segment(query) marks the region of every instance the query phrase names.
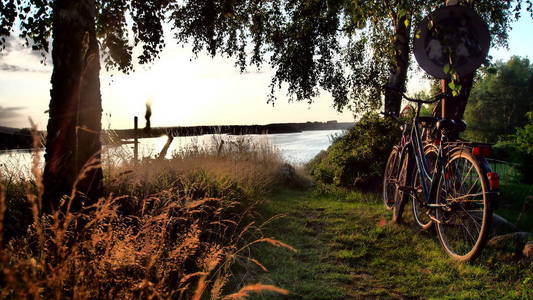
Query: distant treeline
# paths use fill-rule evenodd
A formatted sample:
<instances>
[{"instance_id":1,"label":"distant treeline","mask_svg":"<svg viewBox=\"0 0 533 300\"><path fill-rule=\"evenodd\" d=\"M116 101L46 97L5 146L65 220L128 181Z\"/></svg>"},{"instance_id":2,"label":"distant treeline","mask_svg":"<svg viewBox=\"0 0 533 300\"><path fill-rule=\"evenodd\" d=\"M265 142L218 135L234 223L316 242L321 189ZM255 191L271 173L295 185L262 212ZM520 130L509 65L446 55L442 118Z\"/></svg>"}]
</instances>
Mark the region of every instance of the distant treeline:
<instances>
[{"instance_id":1,"label":"distant treeline","mask_svg":"<svg viewBox=\"0 0 533 300\"><path fill-rule=\"evenodd\" d=\"M339 130L351 128L355 123L349 122L343 122L330 121L326 122L287 123L281 123L262 125L234 125L212 126L195 126L173 127L164 127L152 128L149 130L138 129L136 133L134 129L114 130L115 135L119 138L124 139L130 139L136 137L141 138L156 137L164 135L179 136L195 136L209 134L228 134L235 135L258 134L266 134L295 133L304 131L317 130Z\"/></svg>"},{"instance_id":2,"label":"distant treeline","mask_svg":"<svg viewBox=\"0 0 533 300\"><path fill-rule=\"evenodd\" d=\"M0 150L15 149L24 149L31 148L32 144L32 135L30 130L25 128L24 129L4 127L0 126Z\"/></svg>"},{"instance_id":3,"label":"distant treeline","mask_svg":"<svg viewBox=\"0 0 533 300\"><path fill-rule=\"evenodd\" d=\"M108 143L117 142L116 139L122 140L127 139L157 137L164 135L170 135L174 137L181 136L195 136L209 134L230 134L234 135L257 134L267 134L294 133L313 130L339 130L352 128L355 123L347 122L327 121L329 122L284 123L280 123L263 125L235 125L213 126L195 126L173 127L156 127L149 130L139 129L136 131L133 129L112 130L103 132L104 139L104 143ZM32 142L32 138L30 130L4 127L0 127L0 150L15 149L26 149L31 148ZM113 136L113 139L104 138Z\"/></svg>"}]
</instances>

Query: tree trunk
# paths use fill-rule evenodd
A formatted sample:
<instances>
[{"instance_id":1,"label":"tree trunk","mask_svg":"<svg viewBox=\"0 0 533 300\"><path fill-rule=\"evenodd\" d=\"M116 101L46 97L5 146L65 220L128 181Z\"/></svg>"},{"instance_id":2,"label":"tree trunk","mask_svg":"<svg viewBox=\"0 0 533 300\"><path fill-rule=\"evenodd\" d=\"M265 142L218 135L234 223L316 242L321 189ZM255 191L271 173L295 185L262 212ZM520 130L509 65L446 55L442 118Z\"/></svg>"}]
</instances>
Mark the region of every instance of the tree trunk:
<instances>
[{"instance_id":1,"label":"tree trunk","mask_svg":"<svg viewBox=\"0 0 533 300\"><path fill-rule=\"evenodd\" d=\"M464 113L470 94L473 85L474 73L468 75L462 76L460 80L461 90L458 96L452 98L452 102L450 110L452 119L463 119Z\"/></svg>"},{"instance_id":2,"label":"tree trunk","mask_svg":"<svg viewBox=\"0 0 533 300\"><path fill-rule=\"evenodd\" d=\"M396 18L394 48L394 61L395 65L390 74L387 86L390 88L385 91L385 112L393 115L398 116L400 111L402 98L401 94L397 91L405 92L406 88L407 74L409 63L409 57L410 49L409 45L410 37L410 18L406 15L399 18ZM408 26L404 23L407 21L409 22Z\"/></svg>"},{"instance_id":3,"label":"tree trunk","mask_svg":"<svg viewBox=\"0 0 533 300\"><path fill-rule=\"evenodd\" d=\"M442 108L442 102L438 103L433 112L434 117L454 119L463 119L464 113L473 85L474 73L468 75L462 76L459 83L461 86L461 90L459 95L450 98L450 100L445 103L445 109ZM450 82L447 80L441 80L441 91L450 94L452 93L451 89L446 85Z\"/></svg>"},{"instance_id":4,"label":"tree trunk","mask_svg":"<svg viewBox=\"0 0 533 300\"><path fill-rule=\"evenodd\" d=\"M47 132L44 177L43 213L59 208L59 201L65 195L70 195L75 191L71 209L79 209L84 201L93 201L99 197L102 191L102 171L99 164L101 146L100 137L102 112L99 76L99 52L95 29L95 0L54 0L53 5L53 44L52 55L54 68L51 80L52 85ZM86 165L92 165L89 169Z\"/></svg>"},{"instance_id":5,"label":"tree trunk","mask_svg":"<svg viewBox=\"0 0 533 300\"><path fill-rule=\"evenodd\" d=\"M443 112L442 118L443 117L454 119L463 119L464 113L473 84L474 74L475 76L475 71L470 74L461 76L459 84L461 85L461 90L459 94L446 103L446 113ZM451 0L446 0L444 5L449 6L457 5L461 1ZM452 93L447 86L443 87L443 91L445 91L448 93ZM470 2L465 4L471 7L474 5Z\"/></svg>"}]
</instances>

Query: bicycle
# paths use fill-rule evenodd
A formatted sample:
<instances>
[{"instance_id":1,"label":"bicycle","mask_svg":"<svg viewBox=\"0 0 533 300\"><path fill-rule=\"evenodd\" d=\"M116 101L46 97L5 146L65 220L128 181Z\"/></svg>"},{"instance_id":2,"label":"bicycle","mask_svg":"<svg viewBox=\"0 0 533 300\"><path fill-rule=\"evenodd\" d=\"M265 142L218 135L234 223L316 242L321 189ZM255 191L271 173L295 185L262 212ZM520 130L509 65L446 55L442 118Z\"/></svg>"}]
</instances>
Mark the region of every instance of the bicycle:
<instances>
[{"instance_id":1,"label":"bicycle","mask_svg":"<svg viewBox=\"0 0 533 300\"><path fill-rule=\"evenodd\" d=\"M402 125L402 137L398 145L394 146L388 158L385 171L383 188L384 202L385 207L389 210L392 210L394 206L397 182L397 172L399 168L399 158L404 148L408 141L404 125ZM384 115L395 119L399 122L401 122L400 118L390 114L382 113ZM408 115L405 113L406 109L404 108L400 114L400 116L404 116Z\"/></svg>"},{"instance_id":2,"label":"bicycle","mask_svg":"<svg viewBox=\"0 0 533 300\"><path fill-rule=\"evenodd\" d=\"M463 141L457 138L458 134L466 129L466 124L461 120L443 119L419 116L422 104L436 103L448 95L441 93L429 100L413 99L401 93L403 98L417 105L415 115L410 122L410 126L403 125L401 142L393 148L385 169L383 194L385 206L393 211L393 221L400 224L406 203L411 197L415 222L423 229L428 229L435 225L439 241L448 255L459 261L471 261L479 255L486 242L492 221L492 202L499 189L499 179L497 174L491 171L485 157L490 154L490 145ZM429 130L433 126L439 133L437 139L422 141L421 128Z\"/></svg>"}]
</instances>

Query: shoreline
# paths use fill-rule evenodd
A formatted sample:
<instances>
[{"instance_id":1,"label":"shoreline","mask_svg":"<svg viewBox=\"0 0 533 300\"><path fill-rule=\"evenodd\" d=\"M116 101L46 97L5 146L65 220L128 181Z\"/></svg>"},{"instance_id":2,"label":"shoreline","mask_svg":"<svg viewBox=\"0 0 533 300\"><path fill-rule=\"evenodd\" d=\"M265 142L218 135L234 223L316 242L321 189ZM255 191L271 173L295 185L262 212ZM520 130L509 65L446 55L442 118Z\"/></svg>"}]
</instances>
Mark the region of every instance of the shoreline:
<instances>
[{"instance_id":1,"label":"shoreline","mask_svg":"<svg viewBox=\"0 0 533 300\"><path fill-rule=\"evenodd\" d=\"M275 123L263 125L226 125L204 126L187 126L165 127L156 127L149 130L139 129L122 129L102 130L102 144L127 144L132 142L127 140L159 137L165 135L174 137L187 136L197 136L215 134L244 135L251 134L273 134L296 133L306 131L329 130L346 130L355 125L355 122L345 122L330 121L326 122L286 123ZM11 132L4 132L0 131L0 151L13 150L24 150L31 149L32 141L32 135L23 129L10 129ZM45 143L44 132L41 132L42 143ZM117 143L117 138L121 141Z\"/></svg>"}]
</instances>

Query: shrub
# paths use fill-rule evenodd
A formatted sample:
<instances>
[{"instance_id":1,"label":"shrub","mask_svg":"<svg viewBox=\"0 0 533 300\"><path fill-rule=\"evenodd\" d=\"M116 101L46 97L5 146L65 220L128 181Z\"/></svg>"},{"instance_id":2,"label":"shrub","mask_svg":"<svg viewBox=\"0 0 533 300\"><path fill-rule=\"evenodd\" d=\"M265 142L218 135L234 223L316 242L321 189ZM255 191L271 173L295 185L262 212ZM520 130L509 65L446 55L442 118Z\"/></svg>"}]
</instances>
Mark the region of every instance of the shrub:
<instances>
[{"instance_id":1,"label":"shrub","mask_svg":"<svg viewBox=\"0 0 533 300\"><path fill-rule=\"evenodd\" d=\"M288 245L273 239L264 237L255 222L254 204L260 200L262 194L277 184L284 163L271 146L252 144L242 141L221 143L210 148L195 148L176 154L173 159L146 159L136 164L127 163L106 168L106 184L109 194L93 205L74 212L68 210L69 197L62 198L63 207L49 215L38 215L42 185L33 187L25 180L7 182L4 177L0 178L0 298L17 299L37 298L72 299L201 299L220 299L226 294L235 263L244 264L246 269L261 268L261 263L248 256L250 245L262 242L291 249ZM33 218L29 229L12 232L9 240L2 238L2 234L11 228L4 226L9 219L3 219L7 207L8 216L18 209L10 203L19 202L26 197L25 206ZM244 287L230 298L237 298L250 292L271 291L282 293L287 291L269 285L258 284ZM33 167L34 182L40 182L39 167Z\"/></svg>"},{"instance_id":2,"label":"shrub","mask_svg":"<svg viewBox=\"0 0 533 300\"><path fill-rule=\"evenodd\" d=\"M530 155L533 155L533 111L531 111L526 114L526 116L528 119L528 123L522 128L517 128L515 136L518 147L523 151Z\"/></svg>"},{"instance_id":3,"label":"shrub","mask_svg":"<svg viewBox=\"0 0 533 300\"><path fill-rule=\"evenodd\" d=\"M335 139L332 144L327 150L320 153L311 161L308 163L307 167L311 175L318 181L327 184L333 184L339 186L372 189L378 187L381 181L385 164L391 149L397 142L400 136L399 123L388 118L382 118L375 114L365 114L359 122L344 135Z\"/></svg>"},{"instance_id":4,"label":"shrub","mask_svg":"<svg viewBox=\"0 0 533 300\"><path fill-rule=\"evenodd\" d=\"M334 183L334 178L335 176L333 166L329 164L328 157L328 151L323 150L316 155L312 160L307 163L306 167L313 178L321 183L330 184Z\"/></svg>"},{"instance_id":5,"label":"shrub","mask_svg":"<svg viewBox=\"0 0 533 300\"><path fill-rule=\"evenodd\" d=\"M521 175L520 182L529 184L533 184L533 175L530 171L530 168L533 164L533 112L528 112L526 115L529 121L524 127L516 129L516 134L510 136L510 140L499 142L493 146L494 154L493 152L495 158L516 163L520 164L519 165L518 169Z\"/></svg>"}]
</instances>

